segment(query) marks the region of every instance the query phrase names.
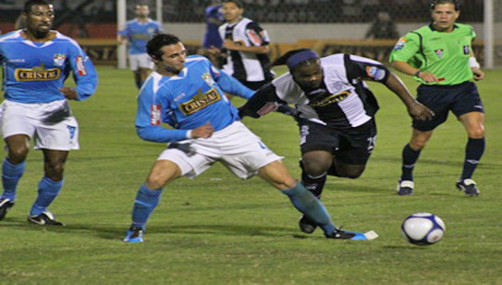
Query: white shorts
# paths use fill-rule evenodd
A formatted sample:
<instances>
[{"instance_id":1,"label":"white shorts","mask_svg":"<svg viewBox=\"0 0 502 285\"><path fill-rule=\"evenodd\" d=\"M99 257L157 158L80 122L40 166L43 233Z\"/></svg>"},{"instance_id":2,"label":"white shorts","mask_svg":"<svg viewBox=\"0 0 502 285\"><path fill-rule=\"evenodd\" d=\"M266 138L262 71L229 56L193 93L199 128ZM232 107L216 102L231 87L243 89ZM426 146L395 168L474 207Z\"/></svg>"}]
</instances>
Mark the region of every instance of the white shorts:
<instances>
[{"instance_id":1,"label":"white shorts","mask_svg":"<svg viewBox=\"0 0 502 285\"><path fill-rule=\"evenodd\" d=\"M186 176L192 178L201 174L217 161L219 161L241 179L247 179L257 174L260 168L272 162L283 159L265 146L261 139L251 132L245 125L240 122L235 122L222 130L213 133L212 137L205 139L200 138L185 140L170 144L168 148L160 154L158 160L168 160L174 162L180 167L182 176Z\"/></svg>"},{"instance_id":2,"label":"white shorts","mask_svg":"<svg viewBox=\"0 0 502 285\"><path fill-rule=\"evenodd\" d=\"M1 107L2 111L0 123L3 136L5 138L13 135L24 134L34 139L35 149L44 149L68 151L74 149L79 149L78 137L79 135L79 128L76 119L71 115L59 122L55 123L50 123L44 122L48 115L64 108L65 104L67 104L66 100L59 100L48 103L26 104L5 100Z\"/></svg>"},{"instance_id":3,"label":"white shorts","mask_svg":"<svg viewBox=\"0 0 502 285\"><path fill-rule=\"evenodd\" d=\"M143 54L129 54L129 58L130 68L132 71L136 71L140 68L149 69L153 69L154 65L154 64L149 55L145 53Z\"/></svg>"}]
</instances>

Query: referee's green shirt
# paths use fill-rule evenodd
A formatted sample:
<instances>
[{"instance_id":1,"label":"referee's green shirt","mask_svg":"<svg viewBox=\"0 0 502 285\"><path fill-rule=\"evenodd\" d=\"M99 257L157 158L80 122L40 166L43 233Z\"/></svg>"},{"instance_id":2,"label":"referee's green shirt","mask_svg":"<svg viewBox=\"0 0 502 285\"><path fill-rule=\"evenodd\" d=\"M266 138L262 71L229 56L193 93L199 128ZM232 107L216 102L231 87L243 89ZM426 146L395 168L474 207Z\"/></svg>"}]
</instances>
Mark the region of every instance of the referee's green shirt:
<instances>
[{"instance_id":1,"label":"referee's green shirt","mask_svg":"<svg viewBox=\"0 0 502 285\"><path fill-rule=\"evenodd\" d=\"M439 81L438 83L427 83L416 76L413 78L423 84L433 85L455 85L470 80L473 76L469 63L470 51L472 48L471 44L476 35L472 26L457 23L454 27L453 31L448 33L435 30L432 25L424 26L407 34L398 41L390 55L390 62L397 61L402 61L407 62L421 71L425 71L435 74Z\"/></svg>"}]
</instances>

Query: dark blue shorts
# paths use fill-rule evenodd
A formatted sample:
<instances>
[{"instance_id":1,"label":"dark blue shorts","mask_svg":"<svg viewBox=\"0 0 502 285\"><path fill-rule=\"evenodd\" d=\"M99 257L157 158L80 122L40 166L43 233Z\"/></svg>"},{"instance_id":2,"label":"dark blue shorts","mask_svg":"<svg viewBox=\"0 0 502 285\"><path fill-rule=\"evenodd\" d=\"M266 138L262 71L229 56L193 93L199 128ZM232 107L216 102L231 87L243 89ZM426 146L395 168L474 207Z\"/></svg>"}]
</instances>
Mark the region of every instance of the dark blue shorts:
<instances>
[{"instance_id":1,"label":"dark blue shorts","mask_svg":"<svg viewBox=\"0 0 502 285\"><path fill-rule=\"evenodd\" d=\"M473 82L468 81L460 84L448 86L428 85L420 85L417 89L417 100L435 112L435 116L429 121L423 121L413 120L412 127L420 131L429 131L434 129L447 120L448 114L450 110L458 117L469 112L480 112L484 113L484 109L477 87Z\"/></svg>"},{"instance_id":2,"label":"dark blue shorts","mask_svg":"<svg viewBox=\"0 0 502 285\"><path fill-rule=\"evenodd\" d=\"M367 162L375 146L377 131L374 119L358 127L343 129L338 129L304 120L299 120L300 134L300 146L302 154L311 151L322 150L330 152L334 155L336 160L346 164L365 165Z\"/></svg>"}]
</instances>

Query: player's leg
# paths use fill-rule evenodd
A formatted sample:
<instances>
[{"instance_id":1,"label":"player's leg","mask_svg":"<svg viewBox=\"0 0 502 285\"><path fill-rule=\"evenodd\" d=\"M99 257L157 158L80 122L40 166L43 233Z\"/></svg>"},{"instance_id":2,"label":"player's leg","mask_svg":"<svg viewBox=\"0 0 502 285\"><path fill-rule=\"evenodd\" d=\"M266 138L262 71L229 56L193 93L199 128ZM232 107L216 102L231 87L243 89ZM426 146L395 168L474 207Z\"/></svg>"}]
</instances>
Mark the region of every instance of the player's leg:
<instances>
[{"instance_id":1,"label":"player's leg","mask_svg":"<svg viewBox=\"0 0 502 285\"><path fill-rule=\"evenodd\" d=\"M132 213L132 224L124 239L125 242L143 242L142 235L148 219L158 204L159 202L163 187L175 179L181 176L181 169L174 161L159 159L154 164L144 184L138 190L134 203Z\"/></svg>"},{"instance_id":2,"label":"player's leg","mask_svg":"<svg viewBox=\"0 0 502 285\"><path fill-rule=\"evenodd\" d=\"M141 87L141 74L139 68L140 64L140 60L139 55L133 54L129 54L129 60L130 68L133 73L135 84L138 89L142 88Z\"/></svg>"},{"instance_id":3,"label":"player's leg","mask_svg":"<svg viewBox=\"0 0 502 285\"><path fill-rule=\"evenodd\" d=\"M34 224L41 225L56 225L60 226L64 224L55 220L54 217L47 209L58 195L63 185L63 175L65 163L69 153L69 151L42 149L44 157L44 176L38 185L38 194L36 199L32 206L28 216L28 221Z\"/></svg>"},{"instance_id":4,"label":"player's leg","mask_svg":"<svg viewBox=\"0 0 502 285\"><path fill-rule=\"evenodd\" d=\"M29 136L21 134L22 135L13 135L4 139L5 141L8 153L3 162L2 169L2 182L3 190L2 195L0 198L0 221L4 218L8 210L13 206L16 199L16 192L18 183L24 172L25 168L25 160L29 151Z\"/></svg>"},{"instance_id":5,"label":"player's leg","mask_svg":"<svg viewBox=\"0 0 502 285\"><path fill-rule=\"evenodd\" d=\"M332 235L336 230L327 211L321 202L299 182L292 178L288 171L282 162L278 161L274 161L260 168L258 175L273 186L280 190L286 195L287 195L294 206L297 209L312 220L322 228L326 236Z\"/></svg>"},{"instance_id":6,"label":"player's leg","mask_svg":"<svg viewBox=\"0 0 502 285\"><path fill-rule=\"evenodd\" d=\"M472 176L482 156L485 149L485 133L483 121L484 121L484 114L480 112L471 112L460 116L459 119L462 123L467 131L468 139L465 150L465 156L462 173L460 178L456 185L459 189L464 191L467 196L478 196L479 192L474 181L472 180Z\"/></svg>"},{"instance_id":7,"label":"player's leg","mask_svg":"<svg viewBox=\"0 0 502 285\"><path fill-rule=\"evenodd\" d=\"M147 79L154 67L154 64L150 58L147 54L141 54L137 56L139 57L139 59L137 72L139 73L139 87L140 89L144 82Z\"/></svg>"},{"instance_id":8,"label":"player's leg","mask_svg":"<svg viewBox=\"0 0 502 285\"><path fill-rule=\"evenodd\" d=\"M319 199L320 199L325 183L327 179L327 173L331 166L333 162L333 156L330 151L322 150L314 150L303 153L302 158L300 162L300 166L302 170L302 181L305 187L311 192Z\"/></svg>"}]
</instances>

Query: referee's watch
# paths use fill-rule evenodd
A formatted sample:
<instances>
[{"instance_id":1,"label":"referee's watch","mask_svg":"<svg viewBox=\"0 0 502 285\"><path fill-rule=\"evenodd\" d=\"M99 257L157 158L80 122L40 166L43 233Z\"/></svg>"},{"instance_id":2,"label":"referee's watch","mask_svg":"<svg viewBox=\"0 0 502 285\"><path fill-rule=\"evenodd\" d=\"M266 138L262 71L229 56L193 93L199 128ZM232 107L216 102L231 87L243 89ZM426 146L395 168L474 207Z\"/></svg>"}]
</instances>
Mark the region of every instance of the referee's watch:
<instances>
[{"instance_id":1,"label":"referee's watch","mask_svg":"<svg viewBox=\"0 0 502 285\"><path fill-rule=\"evenodd\" d=\"M419 69L415 74L415 76L421 78L420 75L422 73Z\"/></svg>"}]
</instances>

